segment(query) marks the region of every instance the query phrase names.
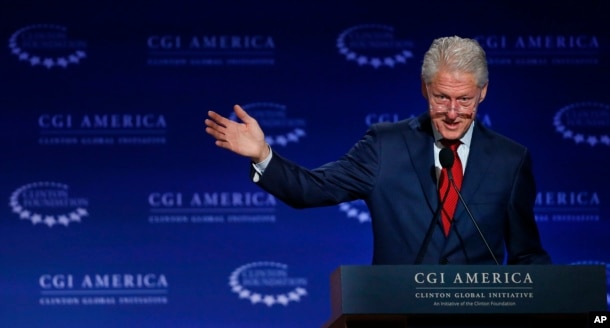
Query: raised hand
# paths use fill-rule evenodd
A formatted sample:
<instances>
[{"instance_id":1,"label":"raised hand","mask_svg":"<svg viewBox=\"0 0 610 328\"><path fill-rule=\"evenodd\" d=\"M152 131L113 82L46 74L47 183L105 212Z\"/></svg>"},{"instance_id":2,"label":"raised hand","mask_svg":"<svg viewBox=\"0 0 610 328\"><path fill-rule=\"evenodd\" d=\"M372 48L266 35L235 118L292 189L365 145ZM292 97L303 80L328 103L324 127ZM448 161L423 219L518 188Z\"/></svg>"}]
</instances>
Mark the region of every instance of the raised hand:
<instances>
[{"instance_id":1,"label":"raised hand","mask_svg":"<svg viewBox=\"0 0 610 328\"><path fill-rule=\"evenodd\" d=\"M208 111L208 117L205 121L206 129L204 131L216 139L215 144L219 147L227 149L237 154L251 158L251 160L257 163L262 161L269 153L269 148L265 141L264 134L256 119L252 117L239 105L234 105L234 112L241 123L229 119L213 111Z\"/></svg>"}]
</instances>

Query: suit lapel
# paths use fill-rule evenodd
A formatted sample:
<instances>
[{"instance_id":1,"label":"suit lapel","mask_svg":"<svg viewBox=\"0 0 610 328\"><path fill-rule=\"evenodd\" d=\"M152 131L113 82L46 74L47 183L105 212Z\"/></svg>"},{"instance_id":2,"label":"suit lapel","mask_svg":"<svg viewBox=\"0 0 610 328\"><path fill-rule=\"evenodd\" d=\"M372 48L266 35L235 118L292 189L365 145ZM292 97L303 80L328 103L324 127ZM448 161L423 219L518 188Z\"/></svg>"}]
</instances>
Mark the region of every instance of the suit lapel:
<instances>
[{"instance_id":1,"label":"suit lapel","mask_svg":"<svg viewBox=\"0 0 610 328\"><path fill-rule=\"evenodd\" d=\"M462 196L467 205L471 200L481 184L485 179L489 179L488 174L489 167L493 156L493 139L486 131L479 121L474 127L472 140L468 160L461 191ZM465 209L461 203L457 208L456 217L461 216Z\"/></svg>"},{"instance_id":2,"label":"suit lapel","mask_svg":"<svg viewBox=\"0 0 610 328\"><path fill-rule=\"evenodd\" d=\"M410 157L411 162L419 178L420 185L429 207L433 211L437 206L438 200L434 167L434 154L432 144L434 141L429 114L425 113L418 117L417 120L412 120L410 130L404 132L405 140Z\"/></svg>"}]
</instances>

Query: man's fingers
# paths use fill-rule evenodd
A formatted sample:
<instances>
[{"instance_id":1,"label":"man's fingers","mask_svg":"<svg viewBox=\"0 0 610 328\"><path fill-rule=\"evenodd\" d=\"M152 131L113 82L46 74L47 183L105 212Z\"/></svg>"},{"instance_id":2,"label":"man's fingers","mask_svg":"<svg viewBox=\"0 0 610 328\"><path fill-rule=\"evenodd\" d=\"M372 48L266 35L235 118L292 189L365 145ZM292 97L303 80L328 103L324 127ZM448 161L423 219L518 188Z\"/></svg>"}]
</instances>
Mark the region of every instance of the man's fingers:
<instances>
[{"instance_id":1,"label":"man's fingers","mask_svg":"<svg viewBox=\"0 0 610 328\"><path fill-rule=\"evenodd\" d=\"M224 140L224 134L220 133L219 131L210 127L206 127L205 131L210 135L216 139L219 140Z\"/></svg>"},{"instance_id":2,"label":"man's fingers","mask_svg":"<svg viewBox=\"0 0 610 328\"><path fill-rule=\"evenodd\" d=\"M211 110L209 112L208 110L208 115L212 122L219 126L226 127L229 120L221 115ZM208 124L207 122L206 120L206 124Z\"/></svg>"},{"instance_id":3,"label":"man's fingers","mask_svg":"<svg viewBox=\"0 0 610 328\"><path fill-rule=\"evenodd\" d=\"M204 124L205 122L206 127L209 128L217 130L218 130L223 127L222 126L218 124L215 120L211 119L205 119Z\"/></svg>"},{"instance_id":4,"label":"man's fingers","mask_svg":"<svg viewBox=\"0 0 610 328\"><path fill-rule=\"evenodd\" d=\"M220 129L223 128L223 127L218 124L212 119L205 119L204 121L205 127L206 125L205 131L210 134L219 133Z\"/></svg>"},{"instance_id":5,"label":"man's fingers","mask_svg":"<svg viewBox=\"0 0 610 328\"><path fill-rule=\"evenodd\" d=\"M208 114L209 118L215 122L218 126L226 127L233 122L229 119L209 109ZM247 112L239 105L234 105L234 111L238 119L244 123L249 124L252 122L253 118L249 116Z\"/></svg>"},{"instance_id":6,"label":"man's fingers","mask_svg":"<svg viewBox=\"0 0 610 328\"><path fill-rule=\"evenodd\" d=\"M236 104L235 106L234 104L234 111L237 117L243 122L247 124L251 123L252 119L248 114L241 106Z\"/></svg>"},{"instance_id":7,"label":"man's fingers","mask_svg":"<svg viewBox=\"0 0 610 328\"><path fill-rule=\"evenodd\" d=\"M229 143L223 140L216 140L215 143L216 146L226 149L229 149L230 151Z\"/></svg>"}]
</instances>

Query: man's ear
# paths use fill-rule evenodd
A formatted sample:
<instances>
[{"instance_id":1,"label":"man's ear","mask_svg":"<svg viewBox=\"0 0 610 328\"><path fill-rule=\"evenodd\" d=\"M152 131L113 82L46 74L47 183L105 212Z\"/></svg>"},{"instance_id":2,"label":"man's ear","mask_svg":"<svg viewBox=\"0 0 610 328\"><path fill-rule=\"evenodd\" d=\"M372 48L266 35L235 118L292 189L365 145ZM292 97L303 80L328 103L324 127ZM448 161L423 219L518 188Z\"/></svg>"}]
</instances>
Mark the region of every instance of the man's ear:
<instances>
[{"instance_id":1,"label":"man's ear","mask_svg":"<svg viewBox=\"0 0 610 328\"><path fill-rule=\"evenodd\" d=\"M487 91L488 83L490 82L488 82L482 87L481 92L481 96L479 100L479 104L480 103L485 99Z\"/></svg>"},{"instance_id":2,"label":"man's ear","mask_svg":"<svg viewBox=\"0 0 610 328\"><path fill-rule=\"evenodd\" d=\"M421 91L424 98L428 100L428 95L426 83L424 81L422 77L421 82Z\"/></svg>"}]
</instances>

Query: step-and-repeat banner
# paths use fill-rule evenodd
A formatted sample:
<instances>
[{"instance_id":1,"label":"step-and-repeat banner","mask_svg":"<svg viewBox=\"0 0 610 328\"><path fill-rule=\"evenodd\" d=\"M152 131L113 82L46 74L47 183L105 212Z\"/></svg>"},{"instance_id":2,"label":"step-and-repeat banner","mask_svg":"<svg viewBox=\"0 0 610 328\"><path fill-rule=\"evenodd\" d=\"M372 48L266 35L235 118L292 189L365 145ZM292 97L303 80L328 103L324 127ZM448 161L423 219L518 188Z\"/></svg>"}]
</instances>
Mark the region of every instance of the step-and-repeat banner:
<instances>
[{"instance_id":1,"label":"step-and-repeat banner","mask_svg":"<svg viewBox=\"0 0 610 328\"><path fill-rule=\"evenodd\" d=\"M230 116L234 104L239 103L258 119L274 149L310 168L341 157L372 123L402 120L427 110L420 92L419 72L422 56L435 37L453 35L476 38L487 51L490 71L489 93L478 114L480 122L528 146L533 154L538 190L535 212L544 244L557 264L610 264L610 174L610 44L609 5L602 1L578 1L571 5L476 1L424 2L276 1L183 1L70 2L6 0L0 9L0 143L0 194L4 205L0 213L0 327L320 327L330 316L329 275L340 265L369 265L372 247L370 215L362 202L305 210L293 210L249 181L249 161L215 146L203 127L209 108Z\"/></svg>"}]
</instances>

